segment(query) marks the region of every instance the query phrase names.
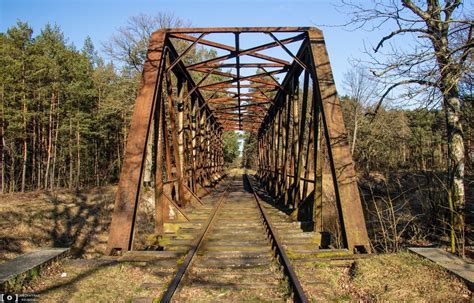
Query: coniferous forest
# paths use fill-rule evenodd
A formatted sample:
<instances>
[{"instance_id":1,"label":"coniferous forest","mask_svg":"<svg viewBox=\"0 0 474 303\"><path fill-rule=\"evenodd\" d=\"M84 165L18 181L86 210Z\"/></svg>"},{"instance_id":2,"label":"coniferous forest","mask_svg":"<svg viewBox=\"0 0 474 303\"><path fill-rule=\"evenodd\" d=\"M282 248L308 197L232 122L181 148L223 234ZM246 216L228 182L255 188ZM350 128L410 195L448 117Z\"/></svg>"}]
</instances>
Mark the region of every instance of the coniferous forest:
<instances>
[{"instance_id":1,"label":"coniferous forest","mask_svg":"<svg viewBox=\"0 0 474 303\"><path fill-rule=\"evenodd\" d=\"M111 55L106 58L99 55L98 49L88 37L80 50L70 43L59 26L49 24L40 30L32 29L27 23L19 22L0 35L0 94L1 106L0 110L1 136L0 149L1 193L12 192L98 186L116 182L120 171L130 118L139 84L141 66L146 45L143 41L135 45L135 52L125 60L120 59L120 43L104 45ZM438 108L406 109L380 109L375 119L367 115L371 108L354 95L341 97L354 159L359 172L410 170L443 170L446 166L446 132L443 112ZM467 175L472 174L472 164L474 129L472 82L468 79L463 84L463 122L465 138ZM250 167L255 166L256 136L247 134L244 138L243 166ZM238 155L235 151L237 145L234 141L231 145L233 158L227 161L232 162ZM161 22L180 22L159 16ZM111 41L119 41L115 35ZM235 142L238 136L231 136Z\"/></svg>"},{"instance_id":2,"label":"coniferous forest","mask_svg":"<svg viewBox=\"0 0 474 303\"><path fill-rule=\"evenodd\" d=\"M26 23L20 22L0 35L1 85L0 91L1 105L1 184L2 192L27 191L41 189L51 189L59 187L74 188L85 186L105 184L116 181L120 168L127 132L127 128L137 88L137 73L126 68L120 69L98 56L94 46L89 38L84 42L84 47L80 50L71 45L58 26L46 25L36 36Z\"/></svg>"}]
</instances>

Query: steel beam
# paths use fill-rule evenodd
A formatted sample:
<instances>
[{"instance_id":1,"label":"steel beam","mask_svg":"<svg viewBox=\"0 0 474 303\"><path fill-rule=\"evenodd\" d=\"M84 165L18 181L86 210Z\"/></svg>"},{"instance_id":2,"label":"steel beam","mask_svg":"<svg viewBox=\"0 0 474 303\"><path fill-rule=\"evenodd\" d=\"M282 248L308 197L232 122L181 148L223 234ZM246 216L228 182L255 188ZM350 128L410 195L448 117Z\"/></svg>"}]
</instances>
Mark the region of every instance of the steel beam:
<instances>
[{"instance_id":1,"label":"steel beam","mask_svg":"<svg viewBox=\"0 0 474 303\"><path fill-rule=\"evenodd\" d=\"M326 138L329 147L328 150L331 161L331 168L333 176L337 201L340 207L340 214L347 247L352 250L354 249L364 252L370 251L369 242L358 188L356 175L349 147L346 130L343 118L341 105L338 97L326 48L322 32L314 30L308 31L311 48L311 56L314 81L313 85L314 93L316 93L322 106L322 121L327 131Z\"/></svg>"},{"instance_id":2,"label":"steel beam","mask_svg":"<svg viewBox=\"0 0 474 303\"><path fill-rule=\"evenodd\" d=\"M145 157L150 157L150 149L155 165L154 175L156 214L155 232L159 235L164 233L164 223L170 222L170 206L186 217L184 210L188 201L199 202L199 191L209 192L206 187L213 186L222 177L224 168L222 130L243 130L258 133L258 176L272 195L294 210L295 219L307 214L308 205L312 210L309 215L317 231L326 231L323 220L322 147L326 147L335 191L338 216L345 247L352 250L369 251L368 239L351 156L348 146L346 132L322 33L316 28L298 27L233 28L184 28L159 30L152 35L144 68L142 83L132 119L115 205L106 254L113 254L132 249L136 212L139 201ZM183 59L191 50L199 47L213 47L230 53L185 66ZM246 32L272 36L273 41L244 49L239 48L246 36ZM264 55L258 52L279 46L292 57L292 62L273 56ZM227 34L234 37L234 46L211 41L214 33ZM295 42L302 42L297 53L293 54L286 45ZM242 75L244 68L254 68L264 71L254 75ZM179 40L187 45L180 54L172 44ZM244 55L265 61L259 63L243 63ZM291 37L283 39L276 38L278 32L295 33ZM273 75L284 74L283 81L278 81ZM304 71L302 87L299 79ZM148 140L153 147L147 149ZM235 73L223 69L235 69Z\"/></svg>"},{"instance_id":3,"label":"steel beam","mask_svg":"<svg viewBox=\"0 0 474 303\"><path fill-rule=\"evenodd\" d=\"M163 48L166 35L164 31L156 31L150 38L148 49L147 58L145 62L143 71L140 91L135 102L135 109L132 118L126 148L123 165L121 171L115 202L114 212L112 218L108 241L106 250L106 254L117 254L131 249L134 230L134 225L143 170L143 165L150 126L153 114L156 95L155 97L157 83L161 83L159 78L163 62Z\"/></svg>"}]
</instances>

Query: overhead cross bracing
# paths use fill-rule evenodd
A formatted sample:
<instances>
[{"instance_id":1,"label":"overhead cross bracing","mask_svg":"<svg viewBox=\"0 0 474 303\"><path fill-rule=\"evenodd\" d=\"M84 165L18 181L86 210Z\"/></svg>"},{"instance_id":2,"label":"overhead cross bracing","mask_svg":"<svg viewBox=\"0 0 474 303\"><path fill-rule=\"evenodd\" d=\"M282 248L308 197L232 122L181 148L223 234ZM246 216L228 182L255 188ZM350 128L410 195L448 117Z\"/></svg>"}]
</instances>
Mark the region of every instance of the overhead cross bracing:
<instances>
[{"instance_id":1,"label":"overhead cross bracing","mask_svg":"<svg viewBox=\"0 0 474 303\"><path fill-rule=\"evenodd\" d=\"M218 29L175 29L167 30L169 38L175 49L180 49L180 54L169 68L171 68L180 61L185 61L185 67L196 83L195 90L199 90L204 97L205 101L224 130L238 130L257 131L268 109L273 103L275 94L282 89L282 82L291 67L291 62L295 60L297 54L306 36L305 32L308 28L290 27L286 28L240 28ZM202 61L186 64L187 60L191 57L192 50L204 49L210 52L213 56Z\"/></svg>"},{"instance_id":2,"label":"overhead cross bracing","mask_svg":"<svg viewBox=\"0 0 474 303\"><path fill-rule=\"evenodd\" d=\"M224 176L224 166L222 136L224 131L246 131L258 134L258 176L268 192L283 205L293 209L295 220L313 221L315 230L326 232L328 222L336 222L341 246L353 250L370 251L358 188L340 105L335 86L322 32L318 29L305 27L267 27L263 28L180 28L158 30L151 36L140 89L131 123L110 232L108 247L108 254L115 250L126 251L132 249L137 208L144 192L144 184L152 187L156 207L155 228L157 234L163 233L165 224L179 217L186 219L186 207L199 201L201 193L206 192ZM202 50L205 56L192 56Z\"/></svg>"}]
</instances>

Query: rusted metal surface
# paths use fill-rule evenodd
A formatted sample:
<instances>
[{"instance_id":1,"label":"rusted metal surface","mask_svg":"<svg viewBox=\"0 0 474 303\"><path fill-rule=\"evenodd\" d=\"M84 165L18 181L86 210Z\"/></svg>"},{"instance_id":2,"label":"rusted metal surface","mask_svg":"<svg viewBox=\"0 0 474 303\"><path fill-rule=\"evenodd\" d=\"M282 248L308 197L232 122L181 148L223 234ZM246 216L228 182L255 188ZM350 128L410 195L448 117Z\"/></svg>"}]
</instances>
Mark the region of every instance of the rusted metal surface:
<instances>
[{"instance_id":1,"label":"rusted metal surface","mask_svg":"<svg viewBox=\"0 0 474 303\"><path fill-rule=\"evenodd\" d=\"M266 189L281 202L294 209L295 217L304 220L312 219L315 230L323 232L327 230L327 223L323 219L326 213L331 211L325 204L323 191L329 191L329 196L334 195L336 217L343 237L340 245L353 250L368 252L370 248L351 155L349 150L342 112L335 87L322 33L320 30L311 28L306 31L306 37L297 54L294 54L271 32L272 39L278 44L294 59L279 87L278 91L259 129L259 169L258 174L262 182L266 184ZM330 178L323 183L323 173L331 174Z\"/></svg>"},{"instance_id":2,"label":"rusted metal surface","mask_svg":"<svg viewBox=\"0 0 474 303\"><path fill-rule=\"evenodd\" d=\"M131 249L137 203L141 183L143 168L143 164L150 125L154 107L154 96L162 62L163 50L165 39L165 32L157 31L151 37L146 60L144 67L140 92L135 103L135 109L132 117L128 140L115 202L115 206L110 229L107 247L106 254L113 254L115 250L127 251Z\"/></svg>"},{"instance_id":3,"label":"rusted metal surface","mask_svg":"<svg viewBox=\"0 0 474 303\"><path fill-rule=\"evenodd\" d=\"M339 205L343 231L347 242L346 246L351 249L357 248L363 252L369 250L368 237L359 193L357 185L356 175L347 137L347 133L343 118L341 105L337 93L323 36L320 31L309 31L309 37L311 45L312 61L316 73L314 85L318 87L320 99L320 103L322 107L322 121L325 127L325 132L329 147L328 151L330 159L332 175L335 180L334 184L335 188L336 198Z\"/></svg>"},{"instance_id":4,"label":"rusted metal surface","mask_svg":"<svg viewBox=\"0 0 474 303\"><path fill-rule=\"evenodd\" d=\"M173 28L167 29L167 32L174 33L240 33L247 32L249 33L256 32L303 32L316 28L306 27L220 27L216 28Z\"/></svg>"},{"instance_id":5,"label":"rusted metal surface","mask_svg":"<svg viewBox=\"0 0 474 303\"><path fill-rule=\"evenodd\" d=\"M166 29L155 32L151 38L140 93L137 98L116 200L107 250L108 255L115 249L124 251L132 249L135 215L140 198L145 157L151 158L155 204L155 232L162 235L165 222L171 221L173 213L185 213L183 209L191 202L196 203L200 192L206 194L224 175L223 132L239 130L258 134L258 178L266 185L266 189L281 202L294 209L296 219L313 221L316 230L323 232L328 228L323 221L327 209L323 191L334 191L337 220L343 236L342 246L363 251L369 251L368 238L340 105L335 87L322 33L317 28L299 27L263 27L233 28L186 28ZM189 60L190 54L203 48L215 50L212 56ZM257 43L247 37L256 35L266 38ZM153 142L153 153L147 152L147 142ZM215 38L226 35L229 39L221 40ZM322 177L326 174L331 174L330 179Z\"/></svg>"}]
</instances>

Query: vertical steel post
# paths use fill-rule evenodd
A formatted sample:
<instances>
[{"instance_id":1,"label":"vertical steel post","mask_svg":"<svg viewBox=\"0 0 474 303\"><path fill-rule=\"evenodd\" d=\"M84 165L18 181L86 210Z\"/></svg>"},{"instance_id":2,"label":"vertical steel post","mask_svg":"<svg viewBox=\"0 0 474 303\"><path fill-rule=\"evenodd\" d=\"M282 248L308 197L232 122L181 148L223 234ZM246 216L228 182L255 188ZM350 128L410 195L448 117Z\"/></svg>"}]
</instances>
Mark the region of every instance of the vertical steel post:
<instances>
[{"instance_id":1,"label":"vertical steel post","mask_svg":"<svg viewBox=\"0 0 474 303\"><path fill-rule=\"evenodd\" d=\"M114 254L130 250L132 246L135 219L142 177L144 157L153 114L153 110L156 97L156 93L161 89L157 88L161 82L161 74L164 43L166 35L164 31L158 31L153 33L150 39L147 58L145 62L143 71L140 91L135 102L135 108L131 122L123 165L121 171L120 177L110 229L106 252L107 255Z\"/></svg>"},{"instance_id":2,"label":"vertical steel post","mask_svg":"<svg viewBox=\"0 0 474 303\"><path fill-rule=\"evenodd\" d=\"M336 195L336 200L339 206L340 215L342 230L345 239L346 245L350 250L356 249L363 252L370 251L368 238L361 201L359 194L354 166L348 143L346 129L344 123L341 106L338 97L322 32L316 29L308 31L311 46L314 81L313 88L320 100L323 126L325 127L325 132Z\"/></svg>"}]
</instances>

